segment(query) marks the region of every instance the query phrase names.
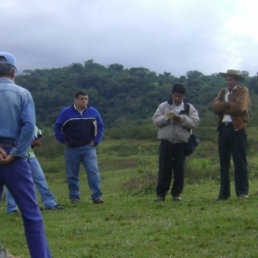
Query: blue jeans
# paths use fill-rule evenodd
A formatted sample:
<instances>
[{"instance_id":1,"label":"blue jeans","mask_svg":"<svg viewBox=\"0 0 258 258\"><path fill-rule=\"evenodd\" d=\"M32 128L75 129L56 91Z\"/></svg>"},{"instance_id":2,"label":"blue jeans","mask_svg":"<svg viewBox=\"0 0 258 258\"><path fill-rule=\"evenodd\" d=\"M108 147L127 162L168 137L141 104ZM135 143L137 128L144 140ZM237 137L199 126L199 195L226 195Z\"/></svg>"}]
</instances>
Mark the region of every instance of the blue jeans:
<instances>
[{"instance_id":1,"label":"blue jeans","mask_svg":"<svg viewBox=\"0 0 258 258\"><path fill-rule=\"evenodd\" d=\"M46 208L50 208L56 205L57 205L54 195L51 192L48 187L45 176L39 163L36 157L33 157L28 159L29 167L30 165L33 181L34 183L37 187L41 197L41 201L45 206ZM6 199L7 207L6 211L9 213L17 210L17 206L10 192L7 189L6 194Z\"/></svg>"},{"instance_id":2,"label":"blue jeans","mask_svg":"<svg viewBox=\"0 0 258 258\"><path fill-rule=\"evenodd\" d=\"M79 175L80 163L82 162L85 168L87 176L89 188L93 191L91 196L92 200L102 197L101 189L100 178L97 160L96 148L89 144L78 147L65 147L65 155L66 171L68 184L69 194L69 198L72 200L80 200L79 183Z\"/></svg>"},{"instance_id":3,"label":"blue jeans","mask_svg":"<svg viewBox=\"0 0 258 258\"><path fill-rule=\"evenodd\" d=\"M0 202L1 200L3 189L3 185L0 185Z\"/></svg>"},{"instance_id":4,"label":"blue jeans","mask_svg":"<svg viewBox=\"0 0 258 258\"><path fill-rule=\"evenodd\" d=\"M12 194L19 207L21 211L25 232L31 258L47 258L51 257L45 235L43 222L39 207L37 203L35 190L33 182L30 168L26 159L18 159L6 165L0 165L0 190L5 184Z\"/></svg>"}]
</instances>

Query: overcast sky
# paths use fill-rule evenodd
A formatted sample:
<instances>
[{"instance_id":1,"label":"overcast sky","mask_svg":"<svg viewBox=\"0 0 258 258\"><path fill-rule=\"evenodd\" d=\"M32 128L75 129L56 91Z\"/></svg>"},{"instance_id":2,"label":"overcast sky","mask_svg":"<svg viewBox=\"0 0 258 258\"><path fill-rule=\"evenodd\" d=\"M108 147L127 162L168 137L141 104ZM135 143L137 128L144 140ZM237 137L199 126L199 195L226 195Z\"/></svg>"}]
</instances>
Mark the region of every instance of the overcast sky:
<instances>
[{"instance_id":1,"label":"overcast sky","mask_svg":"<svg viewBox=\"0 0 258 258\"><path fill-rule=\"evenodd\" d=\"M125 68L138 67L145 67L158 73L169 72L176 76L184 75L191 70L197 70L207 75L231 69L247 70L253 77L258 71L258 27L258 5L256 0L101 0L9 0L0 2L1 17L0 28L0 51L12 52L16 57L19 71L29 69L61 67L76 63L83 63L89 59L106 66L115 63L123 64Z\"/></svg>"}]
</instances>

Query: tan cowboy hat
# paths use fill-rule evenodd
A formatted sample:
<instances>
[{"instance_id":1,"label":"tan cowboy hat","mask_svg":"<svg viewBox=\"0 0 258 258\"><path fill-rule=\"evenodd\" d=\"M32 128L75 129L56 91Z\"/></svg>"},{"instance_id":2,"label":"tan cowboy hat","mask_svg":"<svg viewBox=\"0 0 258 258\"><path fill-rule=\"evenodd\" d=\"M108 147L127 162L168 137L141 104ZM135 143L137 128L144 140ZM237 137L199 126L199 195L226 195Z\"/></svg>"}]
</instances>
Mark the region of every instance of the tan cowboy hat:
<instances>
[{"instance_id":1,"label":"tan cowboy hat","mask_svg":"<svg viewBox=\"0 0 258 258\"><path fill-rule=\"evenodd\" d=\"M244 78L239 70L227 70L227 71L226 73L220 72L219 74L224 77L227 77L228 76L236 79L237 80L241 81L245 79Z\"/></svg>"}]
</instances>

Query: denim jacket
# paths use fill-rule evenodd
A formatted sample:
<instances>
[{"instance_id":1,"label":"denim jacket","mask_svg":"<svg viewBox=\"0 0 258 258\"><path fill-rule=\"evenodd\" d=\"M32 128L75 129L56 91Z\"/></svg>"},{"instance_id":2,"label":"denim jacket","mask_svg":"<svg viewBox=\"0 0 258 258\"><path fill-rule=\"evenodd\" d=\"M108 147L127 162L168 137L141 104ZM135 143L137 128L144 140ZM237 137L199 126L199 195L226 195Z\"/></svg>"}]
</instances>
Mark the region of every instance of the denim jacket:
<instances>
[{"instance_id":1,"label":"denim jacket","mask_svg":"<svg viewBox=\"0 0 258 258\"><path fill-rule=\"evenodd\" d=\"M34 103L31 95L29 91L15 84L13 80L9 78L4 77L0 77L0 139L0 143L7 143L15 145L10 152L11 156L25 157L26 152L29 147L34 134L35 124L35 112Z\"/></svg>"}]
</instances>

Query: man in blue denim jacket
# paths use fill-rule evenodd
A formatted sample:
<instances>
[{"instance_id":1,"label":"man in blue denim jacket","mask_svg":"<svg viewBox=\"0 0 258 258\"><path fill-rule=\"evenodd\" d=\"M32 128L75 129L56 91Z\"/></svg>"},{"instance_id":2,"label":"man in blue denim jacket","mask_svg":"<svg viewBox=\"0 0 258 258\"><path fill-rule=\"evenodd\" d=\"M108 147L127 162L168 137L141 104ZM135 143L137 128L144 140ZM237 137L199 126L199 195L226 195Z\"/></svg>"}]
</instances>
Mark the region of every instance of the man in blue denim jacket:
<instances>
[{"instance_id":1,"label":"man in blue denim jacket","mask_svg":"<svg viewBox=\"0 0 258 258\"><path fill-rule=\"evenodd\" d=\"M98 111L94 108L88 105L88 96L82 91L76 93L74 100L74 104L63 109L59 115L56 121L54 130L57 140L64 144L65 144L65 156L66 170L69 192L69 197L72 203L76 203L80 200L79 183L79 171L80 163L82 162L86 171L88 180L88 184L92 191L91 200L92 198L93 203L98 204L103 203L100 181L99 171L97 162L96 147L102 139L104 132L104 125L101 117Z\"/></svg>"},{"instance_id":2,"label":"man in blue denim jacket","mask_svg":"<svg viewBox=\"0 0 258 258\"><path fill-rule=\"evenodd\" d=\"M16 65L15 58L10 54L6 52L0 52L0 140L0 191L5 184L12 194L21 211L27 241L31 257L34 258L47 258L51 257L46 240L42 218L39 207L37 203L35 191L30 168L27 162L26 156L26 152L30 144L33 137L35 126L35 114L34 103L31 94L25 89L15 84L14 80L16 69Z\"/></svg>"}]
</instances>

